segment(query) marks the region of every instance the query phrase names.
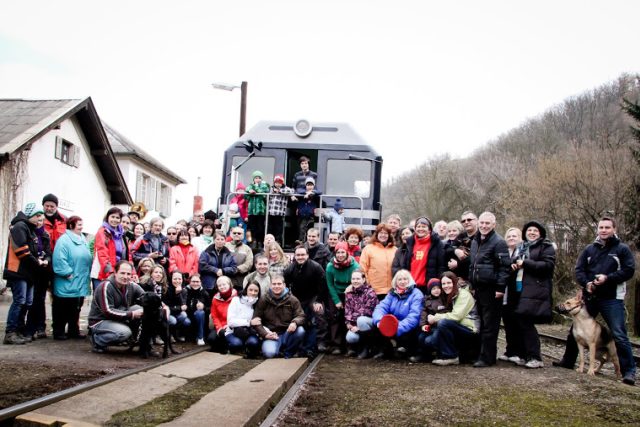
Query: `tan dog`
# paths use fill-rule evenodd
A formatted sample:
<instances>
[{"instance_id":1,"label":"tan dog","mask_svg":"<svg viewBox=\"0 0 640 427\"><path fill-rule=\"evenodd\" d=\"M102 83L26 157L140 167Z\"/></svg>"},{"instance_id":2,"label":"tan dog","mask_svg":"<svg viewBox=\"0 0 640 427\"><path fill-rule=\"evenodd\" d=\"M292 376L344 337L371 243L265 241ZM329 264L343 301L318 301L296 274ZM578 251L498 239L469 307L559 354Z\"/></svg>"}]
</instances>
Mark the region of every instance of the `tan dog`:
<instances>
[{"instance_id":1,"label":"tan dog","mask_svg":"<svg viewBox=\"0 0 640 427\"><path fill-rule=\"evenodd\" d=\"M594 375L599 372L601 368L607 360L611 361L614 365L616 377L621 378L620 366L614 341L609 329L596 321L588 312L582 297L582 291L580 290L575 297L569 299L557 306L557 310L561 313L570 314L573 318L573 325L572 330L579 349L579 366L576 371L580 373L584 372L584 352L585 348L589 348L589 368L587 374ZM597 369L595 367L595 362L597 358L599 362Z\"/></svg>"}]
</instances>

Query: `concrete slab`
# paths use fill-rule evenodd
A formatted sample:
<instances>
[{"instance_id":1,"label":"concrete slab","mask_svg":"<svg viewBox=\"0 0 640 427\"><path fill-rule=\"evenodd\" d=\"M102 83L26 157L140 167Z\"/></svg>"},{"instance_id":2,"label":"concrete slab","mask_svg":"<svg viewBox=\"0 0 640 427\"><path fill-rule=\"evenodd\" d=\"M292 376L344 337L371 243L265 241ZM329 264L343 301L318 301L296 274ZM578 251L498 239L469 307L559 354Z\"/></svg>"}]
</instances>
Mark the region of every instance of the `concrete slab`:
<instances>
[{"instance_id":1,"label":"concrete slab","mask_svg":"<svg viewBox=\"0 0 640 427\"><path fill-rule=\"evenodd\" d=\"M257 423L266 416L271 404L276 402L292 385L308 364L308 360L304 358L296 358L294 359L269 359L254 368L238 379L228 383L208 394L192 406L180 417L169 423L161 424L166 426L212 425L212 414L215 414L215 424L227 427L240 426Z\"/></svg>"},{"instance_id":2,"label":"concrete slab","mask_svg":"<svg viewBox=\"0 0 640 427\"><path fill-rule=\"evenodd\" d=\"M218 353L206 352L201 352L182 361L166 364L148 371L150 373L166 376L175 376L188 379L191 379L206 375L231 362L240 358L240 356L226 355L222 355Z\"/></svg>"},{"instance_id":3,"label":"concrete slab","mask_svg":"<svg viewBox=\"0 0 640 427\"><path fill-rule=\"evenodd\" d=\"M215 370L239 358L239 356L222 355L215 353L203 352L188 358L169 363L160 367L115 381L26 414L30 417L40 415L55 417L59 420L63 418L81 420L88 423L101 424L107 421L116 413L140 406L187 383L188 379L206 375Z\"/></svg>"}]
</instances>

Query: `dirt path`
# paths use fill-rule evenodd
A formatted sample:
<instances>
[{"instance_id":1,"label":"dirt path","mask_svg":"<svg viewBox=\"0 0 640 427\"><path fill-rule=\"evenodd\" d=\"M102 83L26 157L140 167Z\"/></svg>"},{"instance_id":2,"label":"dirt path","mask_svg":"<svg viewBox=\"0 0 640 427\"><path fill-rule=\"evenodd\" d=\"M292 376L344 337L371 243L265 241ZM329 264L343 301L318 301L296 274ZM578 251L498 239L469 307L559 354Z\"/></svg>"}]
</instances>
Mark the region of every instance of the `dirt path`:
<instances>
[{"instance_id":1,"label":"dirt path","mask_svg":"<svg viewBox=\"0 0 640 427\"><path fill-rule=\"evenodd\" d=\"M336 425L361 426L384 426L509 425L519 426L528 425L595 425L640 424L640 388L626 386L610 377L590 377L566 369L548 368L532 370L501 362L493 368L475 369L469 365L440 367L429 364L413 364L401 361L362 361L340 357L325 356L294 403L279 420L279 426L299 425L316 426Z\"/></svg>"}]
</instances>

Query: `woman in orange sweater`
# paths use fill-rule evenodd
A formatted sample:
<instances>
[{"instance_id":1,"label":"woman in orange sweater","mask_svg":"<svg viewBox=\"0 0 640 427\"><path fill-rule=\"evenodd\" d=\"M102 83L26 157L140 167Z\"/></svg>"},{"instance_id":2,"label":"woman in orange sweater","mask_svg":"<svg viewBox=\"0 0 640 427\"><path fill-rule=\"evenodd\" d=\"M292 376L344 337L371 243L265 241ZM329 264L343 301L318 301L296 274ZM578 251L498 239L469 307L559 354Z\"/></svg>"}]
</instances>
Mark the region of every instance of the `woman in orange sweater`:
<instances>
[{"instance_id":1,"label":"woman in orange sweater","mask_svg":"<svg viewBox=\"0 0 640 427\"><path fill-rule=\"evenodd\" d=\"M360 266L366 275L367 281L376 293L379 300L383 300L391 288L392 272L392 264L397 249L391 236L390 230L386 224L379 224L372 235L370 243L363 249L360 259Z\"/></svg>"}]
</instances>

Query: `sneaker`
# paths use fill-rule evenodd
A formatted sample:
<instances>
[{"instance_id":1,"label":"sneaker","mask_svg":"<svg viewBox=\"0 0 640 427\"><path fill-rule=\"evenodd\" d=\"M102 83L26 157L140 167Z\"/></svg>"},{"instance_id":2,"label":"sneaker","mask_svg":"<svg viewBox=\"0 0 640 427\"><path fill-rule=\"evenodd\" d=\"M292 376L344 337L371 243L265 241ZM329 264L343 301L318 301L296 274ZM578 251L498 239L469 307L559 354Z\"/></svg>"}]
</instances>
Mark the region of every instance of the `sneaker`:
<instances>
[{"instance_id":1,"label":"sneaker","mask_svg":"<svg viewBox=\"0 0 640 427\"><path fill-rule=\"evenodd\" d=\"M503 361L508 361L506 362L510 361L511 357L506 355L507 354L503 354L498 357L498 360Z\"/></svg>"},{"instance_id":2,"label":"sneaker","mask_svg":"<svg viewBox=\"0 0 640 427\"><path fill-rule=\"evenodd\" d=\"M98 345L95 342L93 334L90 334L89 336L90 342L92 346L92 352L96 353L101 354L106 352L106 348Z\"/></svg>"},{"instance_id":3,"label":"sneaker","mask_svg":"<svg viewBox=\"0 0 640 427\"><path fill-rule=\"evenodd\" d=\"M433 364L441 366L455 365L459 365L459 359L457 356L456 358L440 359L434 359L432 362Z\"/></svg>"},{"instance_id":4,"label":"sneaker","mask_svg":"<svg viewBox=\"0 0 640 427\"><path fill-rule=\"evenodd\" d=\"M32 335L25 335L19 332L17 332L17 336L22 339L25 343L28 343L34 341L34 336Z\"/></svg>"},{"instance_id":5,"label":"sneaker","mask_svg":"<svg viewBox=\"0 0 640 427\"><path fill-rule=\"evenodd\" d=\"M325 353L328 349L328 347L323 343L319 343L317 346L318 352L321 353Z\"/></svg>"},{"instance_id":6,"label":"sneaker","mask_svg":"<svg viewBox=\"0 0 640 427\"><path fill-rule=\"evenodd\" d=\"M336 348L335 348L331 351L331 355L338 356L342 354L342 352L340 348L338 347Z\"/></svg>"},{"instance_id":7,"label":"sneaker","mask_svg":"<svg viewBox=\"0 0 640 427\"><path fill-rule=\"evenodd\" d=\"M197 340L197 345L200 346L204 346L205 344L205 342L203 338L201 338Z\"/></svg>"},{"instance_id":8,"label":"sneaker","mask_svg":"<svg viewBox=\"0 0 640 427\"><path fill-rule=\"evenodd\" d=\"M421 355L416 355L409 357L409 361L412 363L421 363L425 361L425 357Z\"/></svg>"},{"instance_id":9,"label":"sneaker","mask_svg":"<svg viewBox=\"0 0 640 427\"><path fill-rule=\"evenodd\" d=\"M631 386L635 385L635 374L630 372L626 374L625 374L622 380L623 383Z\"/></svg>"},{"instance_id":10,"label":"sneaker","mask_svg":"<svg viewBox=\"0 0 640 427\"><path fill-rule=\"evenodd\" d=\"M349 348L346 354L347 357L356 357L358 353L357 352L355 349L351 348Z\"/></svg>"},{"instance_id":11,"label":"sneaker","mask_svg":"<svg viewBox=\"0 0 640 427\"><path fill-rule=\"evenodd\" d=\"M44 331L37 331L34 337L38 339L46 339L48 337L46 331L42 330Z\"/></svg>"},{"instance_id":12,"label":"sneaker","mask_svg":"<svg viewBox=\"0 0 640 427\"><path fill-rule=\"evenodd\" d=\"M532 359L528 361L527 361L525 365L524 364L525 367L533 369L538 368L542 368L544 367L544 363L540 360Z\"/></svg>"},{"instance_id":13,"label":"sneaker","mask_svg":"<svg viewBox=\"0 0 640 427\"><path fill-rule=\"evenodd\" d=\"M7 332L4 337L3 344L12 345L17 345L26 344L25 340L20 337L16 332Z\"/></svg>"},{"instance_id":14,"label":"sneaker","mask_svg":"<svg viewBox=\"0 0 640 427\"><path fill-rule=\"evenodd\" d=\"M519 366L521 366L526 365L526 361L523 359L517 356L512 356L507 358L508 361L514 363Z\"/></svg>"},{"instance_id":15,"label":"sneaker","mask_svg":"<svg viewBox=\"0 0 640 427\"><path fill-rule=\"evenodd\" d=\"M370 357L370 352L368 347L363 347L359 354L358 353L357 358L361 360L366 359Z\"/></svg>"}]
</instances>

